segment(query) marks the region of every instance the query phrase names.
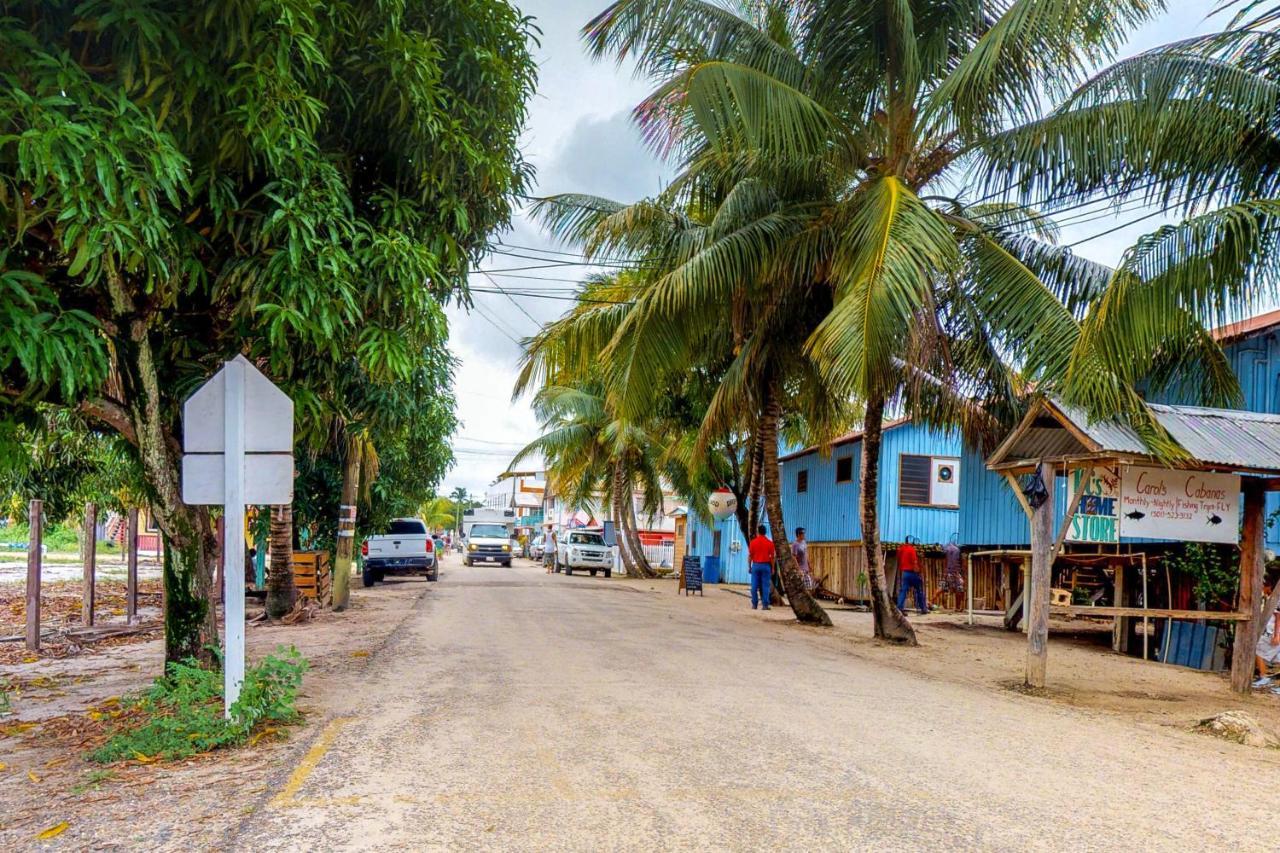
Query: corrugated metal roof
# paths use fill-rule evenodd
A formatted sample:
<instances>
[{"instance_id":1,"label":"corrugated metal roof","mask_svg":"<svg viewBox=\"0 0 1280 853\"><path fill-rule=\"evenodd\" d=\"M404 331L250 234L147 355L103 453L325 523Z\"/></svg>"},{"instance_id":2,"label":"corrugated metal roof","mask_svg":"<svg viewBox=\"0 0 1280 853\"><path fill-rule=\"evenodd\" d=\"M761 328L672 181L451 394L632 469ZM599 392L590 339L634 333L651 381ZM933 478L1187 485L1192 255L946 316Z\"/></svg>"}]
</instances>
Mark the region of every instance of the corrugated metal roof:
<instances>
[{"instance_id":1,"label":"corrugated metal roof","mask_svg":"<svg viewBox=\"0 0 1280 853\"><path fill-rule=\"evenodd\" d=\"M1155 419L1194 460L1209 465L1246 470L1280 471L1280 416L1239 410L1158 404L1147 404ZM1088 452L1147 455L1149 451L1137 433L1127 425L1118 421L1090 422L1082 410L1054 401L1045 403L1095 446L1082 448ZM1010 460L1069 455L1082 449L1081 443L1070 430L1033 424L1001 456ZM1027 416L1037 418L1037 409Z\"/></svg>"},{"instance_id":2,"label":"corrugated metal roof","mask_svg":"<svg viewBox=\"0 0 1280 853\"><path fill-rule=\"evenodd\" d=\"M1236 410L1149 404L1157 420L1191 456L1202 461L1230 467L1254 469L1280 469L1280 416Z\"/></svg>"},{"instance_id":3,"label":"corrugated metal roof","mask_svg":"<svg viewBox=\"0 0 1280 853\"><path fill-rule=\"evenodd\" d=\"M850 431L834 439L826 446L829 450L861 439L864 431L861 427L855 430ZM822 445L811 445L779 456L779 462L783 462L798 458L822 450ZM883 422L882 433L911 422L909 418L904 417Z\"/></svg>"},{"instance_id":4,"label":"corrugated metal roof","mask_svg":"<svg viewBox=\"0 0 1280 853\"><path fill-rule=\"evenodd\" d=\"M1225 343L1267 330L1280 324L1280 310L1275 310L1237 322L1227 324L1213 330L1213 336L1220 344Z\"/></svg>"}]
</instances>

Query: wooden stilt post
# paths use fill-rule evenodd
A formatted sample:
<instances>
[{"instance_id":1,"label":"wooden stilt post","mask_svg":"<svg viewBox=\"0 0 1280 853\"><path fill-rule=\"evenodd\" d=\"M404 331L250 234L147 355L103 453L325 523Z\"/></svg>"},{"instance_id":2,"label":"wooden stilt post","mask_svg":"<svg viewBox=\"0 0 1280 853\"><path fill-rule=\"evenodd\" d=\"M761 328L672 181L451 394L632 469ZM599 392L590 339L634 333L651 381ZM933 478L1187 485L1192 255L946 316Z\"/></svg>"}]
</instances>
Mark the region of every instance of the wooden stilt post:
<instances>
[{"instance_id":1,"label":"wooden stilt post","mask_svg":"<svg viewBox=\"0 0 1280 853\"><path fill-rule=\"evenodd\" d=\"M1051 576L1055 541L1053 527L1055 504L1055 474L1052 464L1041 462L1037 469L1047 491L1047 497L1041 505L1035 508L1031 521L1031 569L1027 578L1026 599L1028 603L1027 620L1028 649L1025 680L1026 687L1042 688L1045 684Z\"/></svg>"},{"instance_id":2,"label":"wooden stilt post","mask_svg":"<svg viewBox=\"0 0 1280 853\"><path fill-rule=\"evenodd\" d=\"M1235 625L1235 636L1232 655L1231 688L1238 693L1249 693L1255 662L1253 626L1257 616L1258 596L1264 563L1265 493L1259 484L1249 482L1250 478L1244 478L1244 498L1238 607L1241 618Z\"/></svg>"},{"instance_id":3,"label":"wooden stilt post","mask_svg":"<svg viewBox=\"0 0 1280 853\"><path fill-rule=\"evenodd\" d=\"M1128 617L1117 616L1113 621L1113 630L1112 649L1117 652L1126 652L1128 643ZM1115 564L1115 576L1114 583L1115 597L1114 606L1123 607L1127 605L1125 593L1125 572L1128 564L1118 560Z\"/></svg>"},{"instance_id":4,"label":"wooden stilt post","mask_svg":"<svg viewBox=\"0 0 1280 853\"><path fill-rule=\"evenodd\" d=\"M96 548L96 526L97 516L95 504L90 502L85 504L84 527L82 606L82 624L87 627L92 627L95 623Z\"/></svg>"},{"instance_id":5,"label":"wooden stilt post","mask_svg":"<svg viewBox=\"0 0 1280 853\"><path fill-rule=\"evenodd\" d=\"M29 501L29 532L26 591L26 649L34 651L40 650L40 609L42 558L42 526L43 522L42 501L38 499Z\"/></svg>"},{"instance_id":6,"label":"wooden stilt post","mask_svg":"<svg viewBox=\"0 0 1280 853\"><path fill-rule=\"evenodd\" d=\"M127 515L127 523L125 548L127 564L126 614L128 623L132 624L137 621L138 587L138 529L139 513L137 508L129 508Z\"/></svg>"}]
</instances>

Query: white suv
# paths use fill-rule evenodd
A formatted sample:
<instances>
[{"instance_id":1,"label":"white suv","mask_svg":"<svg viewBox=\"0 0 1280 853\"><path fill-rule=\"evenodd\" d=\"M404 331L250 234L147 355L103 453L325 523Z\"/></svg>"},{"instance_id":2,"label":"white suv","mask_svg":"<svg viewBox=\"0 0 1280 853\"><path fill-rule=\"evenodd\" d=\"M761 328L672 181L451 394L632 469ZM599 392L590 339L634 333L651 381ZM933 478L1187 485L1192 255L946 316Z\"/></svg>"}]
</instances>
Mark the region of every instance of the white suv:
<instances>
[{"instance_id":1,"label":"white suv","mask_svg":"<svg viewBox=\"0 0 1280 853\"><path fill-rule=\"evenodd\" d=\"M576 530L566 532L560 539L557 546L557 562L566 574L572 574L573 569L587 569L593 577L602 569L606 577L611 577L613 562L613 551L604 541L602 534L598 532Z\"/></svg>"}]
</instances>

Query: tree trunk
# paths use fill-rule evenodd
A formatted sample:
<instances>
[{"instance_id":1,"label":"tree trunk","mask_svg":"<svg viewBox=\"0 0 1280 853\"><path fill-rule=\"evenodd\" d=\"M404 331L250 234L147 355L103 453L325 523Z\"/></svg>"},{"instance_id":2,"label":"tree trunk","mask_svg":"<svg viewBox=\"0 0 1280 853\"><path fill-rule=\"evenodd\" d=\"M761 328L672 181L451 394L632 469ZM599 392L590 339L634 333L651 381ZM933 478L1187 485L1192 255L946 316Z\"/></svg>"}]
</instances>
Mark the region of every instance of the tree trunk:
<instances>
[{"instance_id":1,"label":"tree trunk","mask_svg":"<svg viewBox=\"0 0 1280 853\"><path fill-rule=\"evenodd\" d=\"M266 612L271 619L279 619L292 609L296 594L292 569L293 539L293 525L292 508L291 504L270 507L269 566L267 581Z\"/></svg>"},{"instance_id":2,"label":"tree trunk","mask_svg":"<svg viewBox=\"0 0 1280 853\"><path fill-rule=\"evenodd\" d=\"M875 637L910 645L917 645L914 629L905 616L889 598L878 524L878 480L885 400L882 394L873 394L866 400L862 448L860 492L862 541L866 557L867 573L873 612Z\"/></svg>"},{"instance_id":3,"label":"tree trunk","mask_svg":"<svg viewBox=\"0 0 1280 853\"><path fill-rule=\"evenodd\" d=\"M805 623L826 626L832 624L829 616L807 589L793 557L787 536L781 500L781 489L777 453L777 427L781 408L775 392L771 388L758 433L761 450L761 482L775 550L775 564L784 586L789 603L798 620Z\"/></svg>"},{"instance_id":4,"label":"tree trunk","mask_svg":"<svg viewBox=\"0 0 1280 853\"><path fill-rule=\"evenodd\" d=\"M763 471L763 445L760 439L760 433L757 429L750 446L750 469L748 481L747 500L748 514L747 529L743 532L748 541L756 535L756 531L761 519L761 507L763 483L762 475Z\"/></svg>"},{"instance_id":5,"label":"tree trunk","mask_svg":"<svg viewBox=\"0 0 1280 853\"><path fill-rule=\"evenodd\" d=\"M628 540L633 552L634 558L640 577L649 578L658 577L656 573L649 562L643 551L643 544L638 534L638 527L634 504L634 499L631 491L628 487L623 495L624 515Z\"/></svg>"},{"instance_id":6,"label":"tree trunk","mask_svg":"<svg viewBox=\"0 0 1280 853\"><path fill-rule=\"evenodd\" d=\"M625 522L621 499L621 495L623 490L622 483L624 479L620 463L615 463L609 486L609 494L611 505L611 511L615 525L615 538L624 572L629 577L640 577L630 549L630 544L625 534Z\"/></svg>"},{"instance_id":7,"label":"tree trunk","mask_svg":"<svg viewBox=\"0 0 1280 853\"><path fill-rule=\"evenodd\" d=\"M629 577L642 578L651 578L656 576L645 560L634 527L633 503L622 464L615 463L612 481L612 494L617 530L617 537L626 573Z\"/></svg>"},{"instance_id":8,"label":"tree trunk","mask_svg":"<svg viewBox=\"0 0 1280 853\"><path fill-rule=\"evenodd\" d=\"M346 609L349 604L356 520L356 505L361 469L361 449L357 441L348 439L343 470L343 478L338 522L333 587L333 609L340 612Z\"/></svg>"}]
</instances>

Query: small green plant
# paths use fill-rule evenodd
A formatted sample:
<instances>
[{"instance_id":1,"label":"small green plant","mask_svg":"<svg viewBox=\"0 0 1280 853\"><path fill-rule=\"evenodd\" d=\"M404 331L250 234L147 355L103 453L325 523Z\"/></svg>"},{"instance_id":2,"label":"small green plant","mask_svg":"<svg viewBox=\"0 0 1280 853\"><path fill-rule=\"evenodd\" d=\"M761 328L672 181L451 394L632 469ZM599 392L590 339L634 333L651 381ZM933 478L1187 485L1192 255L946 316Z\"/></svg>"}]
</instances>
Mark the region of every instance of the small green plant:
<instances>
[{"instance_id":1,"label":"small green plant","mask_svg":"<svg viewBox=\"0 0 1280 853\"><path fill-rule=\"evenodd\" d=\"M71 794L78 796L92 790L95 790L104 783L116 780L115 771L107 769L96 769L89 772L82 781L73 786L70 790Z\"/></svg>"},{"instance_id":2,"label":"small green plant","mask_svg":"<svg viewBox=\"0 0 1280 853\"><path fill-rule=\"evenodd\" d=\"M11 713L11 705L9 695L10 684L7 680L0 683L0 716L5 716Z\"/></svg>"},{"instance_id":3,"label":"small green plant","mask_svg":"<svg viewBox=\"0 0 1280 853\"><path fill-rule=\"evenodd\" d=\"M1216 604L1230 606L1239 578L1238 569L1229 555L1224 555L1221 549L1211 545L1189 542L1184 544L1180 554L1173 554L1168 557L1169 568L1189 575L1195 579L1194 593L1197 600L1206 607Z\"/></svg>"},{"instance_id":4,"label":"small green plant","mask_svg":"<svg viewBox=\"0 0 1280 853\"><path fill-rule=\"evenodd\" d=\"M216 749L236 746L250 739L256 728L264 731L269 723L286 724L297 722L296 697L307 663L295 648L282 648L246 670L240 697L232 707L230 719L223 716L223 679L221 671L200 668L194 660L170 665L166 673L150 689L127 700L122 725L105 744L87 755L92 762L107 763L135 758L143 761L180 759Z\"/></svg>"}]
</instances>

